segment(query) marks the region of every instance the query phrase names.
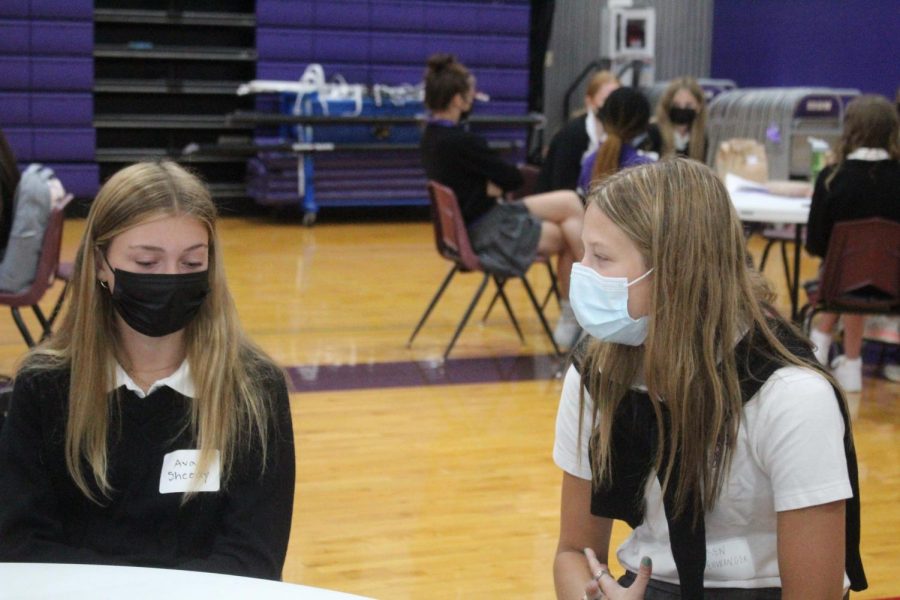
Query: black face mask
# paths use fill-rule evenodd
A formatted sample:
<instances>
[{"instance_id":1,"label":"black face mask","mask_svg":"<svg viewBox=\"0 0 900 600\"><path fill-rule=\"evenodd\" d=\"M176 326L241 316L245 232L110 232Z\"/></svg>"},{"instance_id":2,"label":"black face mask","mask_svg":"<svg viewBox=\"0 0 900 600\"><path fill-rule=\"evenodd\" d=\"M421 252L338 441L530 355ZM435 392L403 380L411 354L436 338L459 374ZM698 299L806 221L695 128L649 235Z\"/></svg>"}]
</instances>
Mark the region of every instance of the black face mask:
<instances>
[{"instance_id":1,"label":"black face mask","mask_svg":"<svg viewBox=\"0 0 900 600\"><path fill-rule=\"evenodd\" d=\"M183 329L196 315L209 291L208 270L183 274L147 274L130 272L112 268L115 276L115 285L111 297L115 309L127 324L138 332L151 337L161 337Z\"/></svg>"},{"instance_id":2,"label":"black face mask","mask_svg":"<svg viewBox=\"0 0 900 600\"><path fill-rule=\"evenodd\" d=\"M679 125L690 125L696 117L697 111L690 108L685 108L671 107L668 114L672 123Z\"/></svg>"}]
</instances>

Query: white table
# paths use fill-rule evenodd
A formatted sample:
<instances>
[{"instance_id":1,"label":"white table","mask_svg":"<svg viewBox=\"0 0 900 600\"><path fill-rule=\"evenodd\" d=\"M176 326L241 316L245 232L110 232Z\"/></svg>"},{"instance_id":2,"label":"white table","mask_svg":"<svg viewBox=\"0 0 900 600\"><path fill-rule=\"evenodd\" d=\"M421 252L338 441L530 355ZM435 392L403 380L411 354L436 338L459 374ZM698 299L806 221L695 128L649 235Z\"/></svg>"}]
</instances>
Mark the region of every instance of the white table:
<instances>
[{"instance_id":1,"label":"white table","mask_svg":"<svg viewBox=\"0 0 900 600\"><path fill-rule=\"evenodd\" d=\"M745 222L755 222L789 224L795 225L795 242L792 279L792 283L790 287L791 319L795 321L798 317L798 305L802 232L808 221L811 199L776 195L770 193L758 185L729 174L726 177L726 187L740 219Z\"/></svg>"},{"instance_id":2,"label":"white table","mask_svg":"<svg viewBox=\"0 0 900 600\"><path fill-rule=\"evenodd\" d=\"M219 600L242 600L258 598L281 600L365 600L360 596L305 586L243 577L188 571L134 567L33 563L0 563L0 599L7 600L200 600L210 597Z\"/></svg>"}]
</instances>

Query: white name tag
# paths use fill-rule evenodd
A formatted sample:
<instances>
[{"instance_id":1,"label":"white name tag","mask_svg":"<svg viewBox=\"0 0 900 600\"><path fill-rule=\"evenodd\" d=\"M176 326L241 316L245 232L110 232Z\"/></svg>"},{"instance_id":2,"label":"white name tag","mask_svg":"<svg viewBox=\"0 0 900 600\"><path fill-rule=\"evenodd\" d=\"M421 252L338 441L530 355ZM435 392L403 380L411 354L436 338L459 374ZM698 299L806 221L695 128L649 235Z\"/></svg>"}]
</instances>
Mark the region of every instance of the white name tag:
<instances>
[{"instance_id":1,"label":"white name tag","mask_svg":"<svg viewBox=\"0 0 900 600\"><path fill-rule=\"evenodd\" d=\"M213 451L208 464L200 472L199 465L201 452L197 450L177 450L165 455L160 476L159 490L160 494L173 493L196 492L214 492L220 490L220 454L218 450Z\"/></svg>"},{"instance_id":2,"label":"white name tag","mask_svg":"<svg viewBox=\"0 0 900 600\"><path fill-rule=\"evenodd\" d=\"M716 579L725 579L736 580L752 578L756 569L748 540L743 538L731 538L707 543L706 559L706 574L715 574Z\"/></svg>"}]
</instances>

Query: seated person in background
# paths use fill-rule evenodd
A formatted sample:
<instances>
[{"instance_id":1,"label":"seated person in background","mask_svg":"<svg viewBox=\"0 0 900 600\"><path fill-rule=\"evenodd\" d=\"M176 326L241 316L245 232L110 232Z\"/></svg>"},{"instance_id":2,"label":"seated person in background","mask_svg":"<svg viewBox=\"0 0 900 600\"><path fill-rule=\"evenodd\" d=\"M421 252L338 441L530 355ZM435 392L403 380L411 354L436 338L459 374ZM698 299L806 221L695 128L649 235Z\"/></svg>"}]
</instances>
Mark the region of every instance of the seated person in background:
<instances>
[{"instance_id":1,"label":"seated person in background","mask_svg":"<svg viewBox=\"0 0 900 600\"><path fill-rule=\"evenodd\" d=\"M813 255L824 257L827 251L831 232L837 222L877 217L900 221L900 120L894 106L884 97L873 95L865 95L852 100L846 110L843 132L836 150L836 163L822 169L815 183L807 229L806 249ZM862 360L860 356L865 316L849 314L824 314L812 331L811 338L817 348L816 356L823 364L827 363L833 330L839 318L843 324L843 338L844 354L835 358L830 365L835 376L847 392L859 392L862 385Z\"/></svg>"},{"instance_id":2,"label":"seated person in background","mask_svg":"<svg viewBox=\"0 0 900 600\"><path fill-rule=\"evenodd\" d=\"M506 162L489 146L484 138L468 131L460 125L461 118L471 110L475 94L475 79L466 68L451 55L438 54L429 58L425 75L425 103L431 114L421 140L421 156L427 177L453 189L459 203L473 249L488 269L501 275L520 276L532 263L537 253L558 256L558 279L561 302L561 316L554 333L557 344L564 348L572 344L580 332L568 301L569 276L572 263L582 257L581 234L583 206L576 192L563 190L526 197L517 202L502 202L503 194L522 186L523 179L517 167Z\"/></svg>"},{"instance_id":3,"label":"seated person in background","mask_svg":"<svg viewBox=\"0 0 900 600\"><path fill-rule=\"evenodd\" d=\"M285 380L279 369L243 332L226 282L215 225L216 211L207 189L197 178L172 162L138 163L116 173L104 184L92 204L75 262L67 312L59 332L29 353L16 376L9 413L0 435L0 561L108 564L185 569L273 579L281 577L291 525L295 466L291 417Z\"/></svg>"},{"instance_id":4,"label":"seated person in background","mask_svg":"<svg viewBox=\"0 0 900 600\"><path fill-rule=\"evenodd\" d=\"M603 70L595 74L588 84L584 100L585 114L572 119L554 135L542 166L536 189L539 192L561 189L576 189L582 162L587 155L594 152L606 137L598 112L609 95L621 86L619 80L609 71Z\"/></svg>"},{"instance_id":5,"label":"seated person in background","mask_svg":"<svg viewBox=\"0 0 900 600\"><path fill-rule=\"evenodd\" d=\"M690 77L674 79L665 90L656 107L655 122L649 126L646 139L638 146L642 151L655 153L660 158L679 156L690 158L705 163L708 143L705 132L707 114L705 98L703 91L695 79Z\"/></svg>"},{"instance_id":6,"label":"seated person in background","mask_svg":"<svg viewBox=\"0 0 900 600\"><path fill-rule=\"evenodd\" d=\"M584 224L585 258L572 269L571 300L578 320L590 337L576 348L564 382L557 419L553 459L562 470L560 535L553 572L558 599L645 598L793 598L840 599L848 588L865 590L866 580L859 553L859 492L856 460L844 397L815 358L810 343L794 326L767 309L773 294L747 260L742 226L725 187L708 167L693 160L672 159L620 171L597 184L589 195ZM625 521L634 529L616 552L627 571L618 581L608 573L613 519Z\"/></svg>"},{"instance_id":7,"label":"seated person in background","mask_svg":"<svg viewBox=\"0 0 900 600\"><path fill-rule=\"evenodd\" d=\"M14 154L2 131L0 131L0 257L7 245L12 225L14 195L20 179L20 175Z\"/></svg>"},{"instance_id":8,"label":"seated person in background","mask_svg":"<svg viewBox=\"0 0 900 600\"><path fill-rule=\"evenodd\" d=\"M620 88L611 93L599 114L607 138L595 152L585 157L578 180L578 190L583 196L587 195L593 182L597 182L623 168L653 162L653 159L643 155L631 145L630 141L644 133L647 129L650 111L649 103L642 93L632 88Z\"/></svg>"}]
</instances>

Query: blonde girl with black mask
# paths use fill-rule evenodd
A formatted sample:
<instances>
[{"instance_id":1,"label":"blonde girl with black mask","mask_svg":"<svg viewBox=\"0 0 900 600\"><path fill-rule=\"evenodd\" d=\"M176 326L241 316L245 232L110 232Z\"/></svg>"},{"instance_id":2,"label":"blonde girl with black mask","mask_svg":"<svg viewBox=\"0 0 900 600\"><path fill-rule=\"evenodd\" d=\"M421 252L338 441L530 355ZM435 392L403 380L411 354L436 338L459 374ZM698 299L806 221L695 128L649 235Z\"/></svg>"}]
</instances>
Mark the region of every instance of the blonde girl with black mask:
<instances>
[{"instance_id":1,"label":"blonde girl with black mask","mask_svg":"<svg viewBox=\"0 0 900 600\"><path fill-rule=\"evenodd\" d=\"M16 377L9 413L0 438L0 561L118 564L200 570L274 579L280 579L290 530L294 483L294 448L287 392L283 375L242 330L225 278L216 226L216 210L205 185L173 162L138 163L117 172L104 184L92 204L76 259L66 315L58 333L28 355Z\"/></svg>"},{"instance_id":2,"label":"blonde girl with black mask","mask_svg":"<svg viewBox=\"0 0 900 600\"><path fill-rule=\"evenodd\" d=\"M624 170L605 179L589 196L583 233L586 257L573 267L571 297L577 320L590 335L566 376L557 419L554 460L563 470L560 535L554 570L557 595L560 599L607 598L731 598L840 599L847 590L867 587L859 554L859 501L855 455L844 399L812 353L809 341L768 307L772 295L747 263L741 224L722 184L710 169L692 160L675 159ZM609 543L613 519L625 520L634 530L616 554L627 572L618 579L609 573Z\"/></svg>"},{"instance_id":3,"label":"blonde girl with black mask","mask_svg":"<svg viewBox=\"0 0 900 600\"><path fill-rule=\"evenodd\" d=\"M661 158L668 158L676 156L689 158L705 163L708 144L705 131L707 115L705 96L703 90L695 79L690 77L682 77L672 81L665 90L657 104L654 123L649 126L646 139L638 148L643 151L655 153Z\"/></svg>"}]
</instances>

